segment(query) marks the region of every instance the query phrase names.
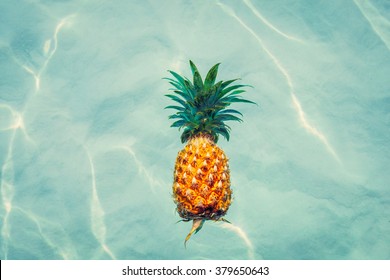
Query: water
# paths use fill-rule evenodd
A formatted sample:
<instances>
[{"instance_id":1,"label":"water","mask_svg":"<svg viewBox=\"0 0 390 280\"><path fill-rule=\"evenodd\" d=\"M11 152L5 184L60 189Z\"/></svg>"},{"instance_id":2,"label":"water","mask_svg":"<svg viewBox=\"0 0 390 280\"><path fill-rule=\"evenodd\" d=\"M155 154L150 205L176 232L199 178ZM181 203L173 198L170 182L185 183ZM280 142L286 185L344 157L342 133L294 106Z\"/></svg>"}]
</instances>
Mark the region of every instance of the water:
<instances>
[{"instance_id":1,"label":"water","mask_svg":"<svg viewBox=\"0 0 390 280\"><path fill-rule=\"evenodd\" d=\"M0 259L390 259L390 132L390 5L386 0L324 1L165 1L60 1L0 1L0 140L1 194L0 222L1 230ZM203 75L214 63L221 62L219 79L242 77L242 82L253 85L244 96L260 105L238 104L234 107L244 114L244 123L232 123L231 141L220 140L219 144L230 158L234 200L227 217L233 224L207 222L202 230L191 239L184 250L183 241L192 226L188 223L175 223L178 219L171 196L172 173L176 154L182 147L178 130L169 127L166 93L170 85L161 78L169 75L168 68L190 77L189 58L195 62Z\"/></svg>"}]
</instances>

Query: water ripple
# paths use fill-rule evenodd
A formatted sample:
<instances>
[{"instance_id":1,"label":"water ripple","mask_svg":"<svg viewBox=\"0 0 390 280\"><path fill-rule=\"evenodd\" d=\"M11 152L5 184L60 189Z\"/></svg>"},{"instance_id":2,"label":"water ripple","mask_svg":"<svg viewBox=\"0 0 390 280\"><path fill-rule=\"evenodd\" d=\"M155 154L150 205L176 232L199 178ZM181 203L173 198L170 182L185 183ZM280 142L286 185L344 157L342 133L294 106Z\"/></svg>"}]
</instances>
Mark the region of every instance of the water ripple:
<instances>
[{"instance_id":1,"label":"water ripple","mask_svg":"<svg viewBox=\"0 0 390 280\"><path fill-rule=\"evenodd\" d=\"M103 251L107 253L112 259L116 259L115 255L112 252L106 243L106 234L107 230L104 219L105 213L101 205L99 197L97 192L96 181L95 170L94 166L93 161L87 149L86 151L90 165L92 184L91 208L91 228L92 232L102 247Z\"/></svg>"},{"instance_id":2,"label":"water ripple","mask_svg":"<svg viewBox=\"0 0 390 280\"><path fill-rule=\"evenodd\" d=\"M232 8L220 2L218 3L226 13L237 20L257 41L261 47L273 62L277 68L284 77L288 86L290 91L290 95L292 102L300 121L305 129L311 134L318 138L323 144L328 152L340 163L340 159L332 147L329 143L326 137L316 128L309 122L297 97L294 92L294 88L292 80L287 70L283 66L278 59L266 46L263 42L261 38L257 35L255 31L248 26L240 17L238 17Z\"/></svg>"},{"instance_id":3,"label":"water ripple","mask_svg":"<svg viewBox=\"0 0 390 280\"><path fill-rule=\"evenodd\" d=\"M76 250L73 245L68 235L63 228L60 223L54 223L41 217L39 217L34 214L19 207L15 207L14 209L20 212L35 224L42 239L52 250L57 252L62 258L66 260L71 259L78 259L78 255Z\"/></svg>"},{"instance_id":4,"label":"water ripple","mask_svg":"<svg viewBox=\"0 0 390 280\"><path fill-rule=\"evenodd\" d=\"M390 52L390 21L381 15L378 10L370 1L366 0L367 1L359 0L354 0L354 2L368 22L377 36L381 39L386 46Z\"/></svg>"},{"instance_id":5,"label":"water ripple","mask_svg":"<svg viewBox=\"0 0 390 280\"><path fill-rule=\"evenodd\" d=\"M247 250L248 258L251 259L255 259L254 248L252 243L245 231L240 227L229 223L225 223L221 224L221 227L225 228L233 232L240 238L241 238L246 245L247 246Z\"/></svg>"},{"instance_id":6,"label":"water ripple","mask_svg":"<svg viewBox=\"0 0 390 280\"><path fill-rule=\"evenodd\" d=\"M14 165L12 157L13 151L14 141L16 133L16 130L14 130L11 137L10 142L4 163L1 170L1 183L0 188L2 200L3 207L5 211L2 221L1 235L3 240L2 250L4 259L7 259L8 253L8 242L10 237L9 216L11 212L13 207L12 203L14 195Z\"/></svg>"},{"instance_id":7,"label":"water ripple","mask_svg":"<svg viewBox=\"0 0 390 280\"><path fill-rule=\"evenodd\" d=\"M143 164L137 157L134 151L128 146L127 146L120 147L125 150L133 157L134 161L138 167L139 171L139 173L145 175L151 187L151 191L155 194L155 186L161 186L162 184L159 180L155 179L148 171Z\"/></svg>"},{"instance_id":8,"label":"water ripple","mask_svg":"<svg viewBox=\"0 0 390 280\"><path fill-rule=\"evenodd\" d=\"M26 131L23 118L23 112L18 112L11 107L5 104L0 104L0 108L4 108L10 112L14 121L9 127L1 128L1 130L12 130L12 134L10 138L9 144L4 163L1 169L1 181L0 190L2 198L2 202L5 213L2 219L2 223L1 234L3 241L2 249L4 258L7 259L8 251L8 242L10 233L9 224L9 216L13 207L12 203L14 194L14 170L13 153L16 136L16 132L20 129L23 133L25 137L29 142L34 143L34 142L29 136ZM12 57L16 63L22 67L23 69L34 77L35 83L34 93L37 93L40 89L41 79L41 75L57 50L58 44L58 33L67 21L75 15L71 15L62 19L56 26L52 39L54 42L54 46L49 53L50 46L48 42L44 46L47 57L41 68L36 72L26 65L19 62L16 56Z\"/></svg>"},{"instance_id":9,"label":"water ripple","mask_svg":"<svg viewBox=\"0 0 390 280\"><path fill-rule=\"evenodd\" d=\"M21 63L15 56L13 58L17 64L23 68L26 72L33 76L35 83L35 93L39 92L41 85L41 76L44 71L49 63L56 52L58 47L58 35L61 30L65 25L65 24L69 22L71 18L75 17L75 13L67 16L60 20L60 22L56 26L52 38L48 39L45 43L43 49L43 53L45 54L46 58L43 63L39 70L35 71L25 64ZM51 46L53 41L53 48Z\"/></svg>"},{"instance_id":10,"label":"water ripple","mask_svg":"<svg viewBox=\"0 0 390 280\"><path fill-rule=\"evenodd\" d=\"M304 42L302 40L289 35L285 33L278 29L273 25L263 16L262 16L260 12L255 8L250 0L244 0L244 2L248 7L255 15L258 18L267 26L272 30L279 34L280 35L290 40L296 41L302 43Z\"/></svg>"}]
</instances>

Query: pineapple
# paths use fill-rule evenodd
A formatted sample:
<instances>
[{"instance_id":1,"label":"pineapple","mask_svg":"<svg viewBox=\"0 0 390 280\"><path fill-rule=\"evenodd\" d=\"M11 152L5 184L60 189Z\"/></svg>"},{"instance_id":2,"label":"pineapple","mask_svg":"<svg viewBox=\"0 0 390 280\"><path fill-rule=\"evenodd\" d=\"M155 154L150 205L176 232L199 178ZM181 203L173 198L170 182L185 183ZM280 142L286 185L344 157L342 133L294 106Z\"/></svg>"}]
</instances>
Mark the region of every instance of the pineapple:
<instances>
[{"instance_id":1,"label":"pineapple","mask_svg":"<svg viewBox=\"0 0 390 280\"><path fill-rule=\"evenodd\" d=\"M189 61L193 76L193 82L170 70L173 78L165 78L175 88L171 88L174 93L165 95L179 104L164 107L178 111L168 117L175 120L171 126L183 129L181 137L182 143L187 143L183 150L178 153L174 169L173 198L182 221L193 221L192 229L185 239L185 245L193 233L197 233L202 227L206 220L223 221L228 222L223 217L227 212L232 201L232 191L230 187L230 175L228 159L223 150L216 145L220 134L229 141L230 128L224 121L242 121L237 115L242 115L238 110L226 109L233 102L255 103L238 96L246 90L241 89L247 85L232 85L237 79L215 82L218 70L219 63L213 66L207 74L204 83L197 68L193 62Z\"/></svg>"}]
</instances>

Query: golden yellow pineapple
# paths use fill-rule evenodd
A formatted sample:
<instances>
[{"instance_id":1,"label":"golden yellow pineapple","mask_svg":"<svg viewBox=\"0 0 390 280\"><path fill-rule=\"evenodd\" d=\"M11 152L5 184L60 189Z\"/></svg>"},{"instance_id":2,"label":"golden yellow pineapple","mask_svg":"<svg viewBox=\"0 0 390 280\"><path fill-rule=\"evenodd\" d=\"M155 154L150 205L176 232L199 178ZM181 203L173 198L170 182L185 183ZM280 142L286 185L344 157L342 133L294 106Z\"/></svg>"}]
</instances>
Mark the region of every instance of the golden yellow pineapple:
<instances>
[{"instance_id":1,"label":"golden yellow pineapple","mask_svg":"<svg viewBox=\"0 0 390 280\"><path fill-rule=\"evenodd\" d=\"M247 85L230 85L238 79L215 82L218 70L219 64L214 65L209 71L203 83L199 70L191 60L190 65L193 76L193 82L172 71L168 71L173 75L174 79L166 78L173 87L173 94L166 95L181 106L172 105L165 107L177 110L176 114L170 115L169 119L178 119L170 126L184 128L181 138L182 143L187 143L183 150L179 152L176 161L174 173L173 196L179 214L183 221L193 221L192 229L185 239L185 244L193 233L199 231L206 220L226 221L223 217L227 212L232 200L232 191L230 187L230 174L228 160L224 152L216 145L219 134L229 140L230 127L223 122L231 120L242 121L237 115L243 115L234 109L224 109L232 103L236 102L255 103L238 96L246 90L241 89Z\"/></svg>"}]
</instances>

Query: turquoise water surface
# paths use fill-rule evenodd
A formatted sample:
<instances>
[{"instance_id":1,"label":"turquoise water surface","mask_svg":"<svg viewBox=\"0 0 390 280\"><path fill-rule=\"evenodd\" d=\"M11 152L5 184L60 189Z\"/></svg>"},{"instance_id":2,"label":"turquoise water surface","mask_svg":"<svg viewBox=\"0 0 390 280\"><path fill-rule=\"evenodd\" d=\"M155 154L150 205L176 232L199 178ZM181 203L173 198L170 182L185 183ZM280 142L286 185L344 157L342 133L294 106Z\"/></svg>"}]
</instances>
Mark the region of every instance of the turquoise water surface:
<instances>
[{"instance_id":1,"label":"turquoise water surface","mask_svg":"<svg viewBox=\"0 0 390 280\"><path fill-rule=\"evenodd\" d=\"M390 6L387 0L315 1L291 0L269 1L252 0L234 1L165 1L39 0L11 1L1 0L0 5L0 251L1 259L390 259ZM230 142L221 139L218 143L229 157L234 201L226 217L232 224L207 222L199 233L192 237L185 250L183 242L191 227L190 223L176 223L179 219L171 195L173 169L177 152L181 149L180 132L170 126L168 115L173 112L162 109L171 103L165 96L170 86L164 78L170 69L190 77L189 58L194 61L203 75L214 64L220 62L219 78L224 80L241 77L243 83L252 85L244 96L260 105L237 104L234 108L243 112L243 123L229 123L232 129Z\"/></svg>"}]
</instances>

